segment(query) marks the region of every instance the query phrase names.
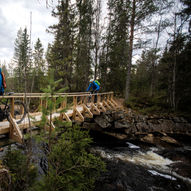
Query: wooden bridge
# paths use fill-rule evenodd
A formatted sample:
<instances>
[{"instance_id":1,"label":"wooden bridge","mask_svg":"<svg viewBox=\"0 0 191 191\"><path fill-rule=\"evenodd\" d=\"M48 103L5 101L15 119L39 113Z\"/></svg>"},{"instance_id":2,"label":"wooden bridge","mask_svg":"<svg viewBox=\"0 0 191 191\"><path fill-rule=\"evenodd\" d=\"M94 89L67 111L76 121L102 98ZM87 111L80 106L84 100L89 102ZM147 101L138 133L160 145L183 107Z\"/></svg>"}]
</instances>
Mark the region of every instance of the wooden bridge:
<instances>
[{"instance_id":1,"label":"wooden bridge","mask_svg":"<svg viewBox=\"0 0 191 191\"><path fill-rule=\"evenodd\" d=\"M53 98L55 102L58 98L62 97L64 98L62 102L59 107L60 108L55 108L52 117L53 119L58 118L61 120L69 122L76 121L84 122L84 118L93 118L93 115L100 115L101 112L105 112L108 110L116 110L120 108L114 99L114 94L115 93L111 92L92 94L91 95L87 92L79 92L75 93L62 93L54 95ZM41 120L42 114L42 106L47 107L47 102L45 98L45 93L26 93L28 94L20 93L16 93L10 96L0 96L0 99L4 98L6 99L10 99L11 110L11 114L8 121L6 120L0 123L0 135L9 133L10 138L15 140L21 143L23 138L21 130L28 128L30 123L31 123L32 126L36 126ZM30 99L31 104L33 108L29 108L29 115L31 117L29 122L28 116L18 125L16 122L17 119L14 118L14 100L21 100L25 103L25 99ZM66 112L60 112L65 108L66 108ZM54 128L54 124L52 122L52 128ZM37 108L34 108L35 104ZM94 97L97 96L97 99Z\"/></svg>"}]
</instances>

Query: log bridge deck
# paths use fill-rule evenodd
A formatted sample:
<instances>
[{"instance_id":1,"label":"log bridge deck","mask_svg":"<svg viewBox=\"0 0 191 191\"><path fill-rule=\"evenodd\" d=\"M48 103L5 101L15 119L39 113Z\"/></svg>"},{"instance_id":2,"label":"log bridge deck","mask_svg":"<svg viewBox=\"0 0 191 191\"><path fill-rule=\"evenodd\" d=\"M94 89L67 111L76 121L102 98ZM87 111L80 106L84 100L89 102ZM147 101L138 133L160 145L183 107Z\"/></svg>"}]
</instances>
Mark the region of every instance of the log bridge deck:
<instances>
[{"instance_id":1,"label":"log bridge deck","mask_svg":"<svg viewBox=\"0 0 191 191\"><path fill-rule=\"evenodd\" d=\"M60 107L56 109L52 116L61 120L69 122L74 121L78 121L83 122L85 117L88 118L93 118L93 115L100 115L101 112L105 112L108 110L116 110L121 108L115 101L113 92L109 92L103 93L92 94L90 100L90 94L86 92L79 92L77 93L63 93L57 94L53 96L54 100L60 97L64 97L63 101L60 105ZM21 130L29 128L29 121L27 117L18 125L16 122L17 119L14 118L14 101L19 99L20 100L25 101L25 99L30 99L30 102L34 104L31 105L37 105L37 108L29 108L29 115L33 117L30 120L31 125L35 125L41 120L42 112L41 113L42 106L46 107L47 105L45 98L45 94L41 93L26 93L28 94L20 93L16 93L10 96L0 96L0 99L5 98L10 100L11 110L11 114L9 117L9 121L6 120L0 123L0 135L9 133L9 137L14 140L18 142L22 142L23 136ZM58 112L65 109L66 107L66 112ZM95 103L95 96L97 96L97 100ZM52 124L52 125L54 129L54 125Z\"/></svg>"}]
</instances>

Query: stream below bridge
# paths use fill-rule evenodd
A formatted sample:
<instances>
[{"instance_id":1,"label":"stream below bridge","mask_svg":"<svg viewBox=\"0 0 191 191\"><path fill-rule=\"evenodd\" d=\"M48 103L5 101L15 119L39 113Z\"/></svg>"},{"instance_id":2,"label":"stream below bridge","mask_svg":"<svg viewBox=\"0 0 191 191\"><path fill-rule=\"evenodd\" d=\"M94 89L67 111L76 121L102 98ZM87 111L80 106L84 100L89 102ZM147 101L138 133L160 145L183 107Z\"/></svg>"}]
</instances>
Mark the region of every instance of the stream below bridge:
<instances>
[{"instance_id":1,"label":"stream below bridge","mask_svg":"<svg viewBox=\"0 0 191 191\"><path fill-rule=\"evenodd\" d=\"M95 190L93 191L177 191L191 191L191 145L188 137L180 140L182 144L178 146L171 145L167 146L154 146L138 141L128 140L130 141L120 141L112 137L91 130L90 134L94 141L94 143L91 148L91 151L97 155L101 156L107 165L107 171L103 173L96 183ZM44 168L46 171L47 165L47 161L37 158L38 164L39 174L44 174ZM5 152L8 146L4 146L10 144L7 139L0 139L0 147L4 148L0 153L0 158ZM43 152L34 143L34 153ZM17 144L12 144L13 147L17 147Z\"/></svg>"},{"instance_id":2,"label":"stream below bridge","mask_svg":"<svg viewBox=\"0 0 191 191\"><path fill-rule=\"evenodd\" d=\"M191 191L191 145L189 142L189 137L182 139L185 141L179 140L182 143L181 146L167 145L165 147L161 146L155 146L144 143L139 141L135 141L131 140L123 142L108 136L93 132L91 135L93 138L95 143L91 151L101 156L106 162L108 171L104 173L96 183L96 191L177 191Z\"/></svg>"}]
</instances>

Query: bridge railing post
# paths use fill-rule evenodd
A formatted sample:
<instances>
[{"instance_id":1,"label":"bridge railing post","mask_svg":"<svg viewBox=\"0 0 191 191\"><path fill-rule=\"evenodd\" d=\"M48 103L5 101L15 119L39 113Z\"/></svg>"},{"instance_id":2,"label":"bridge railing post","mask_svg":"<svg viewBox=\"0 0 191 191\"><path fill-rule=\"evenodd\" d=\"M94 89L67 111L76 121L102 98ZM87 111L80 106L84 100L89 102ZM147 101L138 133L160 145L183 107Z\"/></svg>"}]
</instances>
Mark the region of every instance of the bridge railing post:
<instances>
[{"instance_id":1,"label":"bridge railing post","mask_svg":"<svg viewBox=\"0 0 191 191\"><path fill-rule=\"evenodd\" d=\"M112 100L114 96L114 92L112 92L111 94L111 98Z\"/></svg>"},{"instance_id":2,"label":"bridge railing post","mask_svg":"<svg viewBox=\"0 0 191 191\"><path fill-rule=\"evenodd\" d=\"M42 97L40 97L40 110L42 113L43 102Z\"/></svg>"},{"instance_id":3,"label":"bridge railing post","mask_svg":"<svg viewBox=\"0 0 191 191\"><path fill-rule=\"evenodd\" d=\"M12 97L11 100L11 114L14 119L14 97Z\"/></svg>"},{"instance_id":4,"label":"bridge railing post","mask_svg":"<svg viewBox=\"0 0 191 191\"><path fill-rule=\"evenodd\" d=\"M61 104L61 108L63 109L67 107L67 97L65 97L65 98Z\"/></svg>"},{"instance_id":5,"label":"bridge railing post","mask_svg":"<svg viewBox=\"0 0 191 191\"><path fill-rule=\"evenodd\" d=\"M75 121L76 115L76 111L77 101L77 97L75 95L73 98L73 115L72 116Z\"/></svg>"},{"instance_id":6,"label":"bridge railing post","mask_svg":"<svg viewBox=\"0 0 191 191\"><path fill-rule=\"evenodd\" d=\"M22 114L23 116L24 112L24 107L22 107L21 115ZM25 102L24 97L23 96L22 101L24 104Z\"/></svg>"},{"instance_id":7,"label":"bridge railing post","mask_svg":"<svg viewBox=\"0 0 191 191\"><path fill-rule=\"evenodd\" d=\"M95 95L92 95L91 100L91 104L93 104L95 99Z\"/></svg>"},{"instance_id":8,"label":"bridge railing post","mask_svg":"<svg viewBox=\"0 0 191 191\"><path fill-rule=\"evenodd\" d=\"M77 96L74 96L73 99L73 103L75 109L77 105Z\"/></svg>"},{"instance_id":9,"label":"bridge railing post","mask_svg":"<svg viewBox=\"0 0 191 191\"><path fill-rule=\"evenodd\" d=\"M97 103L100 103L101 99L101 95L97 95Z\"/></svg>"}]
</instances>

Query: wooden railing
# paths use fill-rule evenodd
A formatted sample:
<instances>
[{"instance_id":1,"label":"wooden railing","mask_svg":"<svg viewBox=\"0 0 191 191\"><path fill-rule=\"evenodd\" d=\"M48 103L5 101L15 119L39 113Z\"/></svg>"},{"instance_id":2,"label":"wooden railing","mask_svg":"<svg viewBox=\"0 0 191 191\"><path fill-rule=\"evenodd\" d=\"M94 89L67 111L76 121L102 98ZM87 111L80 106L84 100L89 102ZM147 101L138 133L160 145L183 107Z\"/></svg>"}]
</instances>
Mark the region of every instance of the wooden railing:
<instances>
[{"instance_id":1,"label":"wooden railing","mask_svg":"<svg viewBox=\"0 0 191 191\"><path fill-rule=\"evenodd\" d=\"M59 117L59 119L67 121L84 121L84 117L92 118L94 114L98 115L102 112L106 112L108 110L115 110L120 108L114 99L114 93L110 92L91 94L87 92L77 92L73 93L60 93L53 96L55 100L59 97L65 97L59 108L55 109L55 113L54 117ZM37 115L41 115L41 110L42 106L46 106L47 105L44 93L13 93L15 94L9 96L5 95L6 96L0 96L0 99L4 98L6 99L10 99L11 114L11 118L9 121L11 124L7 127L6 125L4 126L5 123L0 122L0 135L3 132L12 132L12 138L15 131L16 133L14 134L22 134L18 131L22 128L26 128L30 125L25 122L25 124L21 124L18 126L15 121L14 118L14 101L18 99L22 100L25 104L25 99L31 99L32 104L30 105L36 105L36 108L29 108L29 113L34 116ZM58 114L58 110L64 109L65 108L69 109L65 112L62 112ZM4 131L1 131L2 127ZM95 99L96 95L97 97L95 101Z\"/></svg>"}]
</instances>

